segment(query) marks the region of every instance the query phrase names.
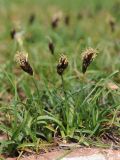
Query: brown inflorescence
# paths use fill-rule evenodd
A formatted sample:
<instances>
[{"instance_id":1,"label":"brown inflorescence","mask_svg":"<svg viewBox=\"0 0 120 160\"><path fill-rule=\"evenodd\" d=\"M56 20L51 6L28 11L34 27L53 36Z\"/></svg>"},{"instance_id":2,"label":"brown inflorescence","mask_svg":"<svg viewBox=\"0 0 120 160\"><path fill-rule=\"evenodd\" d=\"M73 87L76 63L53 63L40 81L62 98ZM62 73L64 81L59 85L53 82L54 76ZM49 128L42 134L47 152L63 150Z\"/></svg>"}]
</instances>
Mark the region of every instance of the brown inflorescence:
<instances>
[{"instance_id":1,"label":"brown inflorescence","mask_svg":"<svg viewBox=\"0 0 120 160\"><path fill-rule=\"evenodd\" d=\"M51 25L53 29L57 28L58 26L58 24L62 17L62 12L60 11L56 13L55 13L52 18Z\"/></svg>"},{"instance_id":2,"label":"brown inflorescence","mask_svg":"<svg viewBox=\"0 0 120 160\"><path fill-rule=\"evenodd\" d=\"M109 22L111 28L111 32L114 32L115 30L115 28L116 24L114 19L110 19Z\"/></svg>"},{"instance_id":3,"label":"brown inflorescence","mask_svg":"<svg viewBox=\"0 0 120 160\"><path fill-rule=\"evenodd\" d=\"M54 54L55 47L53 42L51 41L49 41L48 46L51 53L52 54Z\"/></svg>"},{"instance_id":4,"label":"brown inflorescence","mask_svg":"<svg viewBox=\"0 0 120 160\"><path fill-rule=\"evenodd\" d=\"M96 50L92 48L89 48L85 50L82 54L82 72L85 73L88 67L94 59L96 56L97 51Z\"/></svg>"},{"instance_id":5,"label":"brown inflorescence","mask_svg":"<svg viewBox=\"0 0 120 160\"><path fill-rule=\"evenodd\" d=\"M23 70L28 73L28 74L33 75L33 70L31 66L28 61L28 54L24 52L17 52L17 54L15 56L15 61L19 64L22 69Z\"/></svg>"},{"instance_id":6,"label":"brown inflorescence","mask_svg":"<svg viewBox=\"0 0 120 160\"><path fill-rule=\"evenodd\" d=\"M10 31L10 35L13 40L15 37L16 31L17 30L13 29Z\"/></svg>"},{"instance_id":7,"label":"brown inflorescence","mask_svg":"<svg viewBox=\"0 0 120 160\"><path fill-rule=\"evenodd\" d=\"M29 18L29 23L30 25L34 23L32 22L34 22L36 17L34 13L32 13Z\"/></svg>"},{"instance_id":8,"label":"brown inflorescence","mask_svg":"<svg viewBox=\"0 0 120 160\"><path fill-rule=\"evenodd\" d=\"M68 15L66 15L64 19L65 24L68 26L70 23L70 16Z\"/></svg>"},{"instance_id":9,"label":"brown inflorescence","mask_svg":"<svg viewBox=\"0 0 120 160\"><path fill-rule=\"evenodd\" d=\"M51 23L52 28L56 28L58 26L59 18L55 18L57 19L53 19Z\"/></svg>"},{"instance_id":10,"label":"brown inflorescence","mask_svg":"<svg viewBox=\"0 0 120 160\"><path fill-rule=\"evenodd\" d=\"M65 55L62 55L59 60L59 62L57 66L57 73L60 75L62 75L64 71L68 66L68 61Z\"/></svg>"}]
</instances>

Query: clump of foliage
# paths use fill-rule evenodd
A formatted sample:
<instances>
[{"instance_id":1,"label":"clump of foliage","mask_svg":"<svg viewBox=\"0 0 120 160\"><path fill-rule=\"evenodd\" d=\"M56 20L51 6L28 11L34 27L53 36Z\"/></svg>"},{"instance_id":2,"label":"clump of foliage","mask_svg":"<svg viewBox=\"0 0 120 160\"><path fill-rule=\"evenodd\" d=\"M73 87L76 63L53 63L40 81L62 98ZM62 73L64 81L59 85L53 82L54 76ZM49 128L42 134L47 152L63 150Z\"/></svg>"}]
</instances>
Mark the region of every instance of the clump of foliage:
<instances>
[{"instance_id":1,"label":"clump of foliage","mask_svg":"<svg viewBox=\"0 0 120 160\"><path fill-rule=\"evenodd\" d=\"M4 8L0 12L1 15L0 20L1 25L0 46L1 59L0 68L0 134L4 134L7 138L0 142L0 152L15 156L29 150L37 152L44 151L48 148L65 142L68 143L75 142L85 146L110 147L112 142L114 148L120 147L120 98L119 100L120 91L119 84L120 80L119 71L120 67L119 63L120 53L119 39L120 31L118 26L120 25L118 12L114 12L117 1L95 0L90 2L90 6L86 8L88 1L81 1L77 0L68 5L67 1L52 1L52 4L48 0L33 3L37 7L34 9L32 1L6 1L0 1L0 8ZM18 67L14 61L14 55L18 63ZM31 12L28 9L24 12L24 8L31 8ZM108 21L108 16L113 18ZM46 6L46 12L43 10ZM56 8L54 12L53 6ZM29 62L28 57L27 52L29 55ZM98 51L97 57L95 57Z\"/></svg>"}]
</instances>

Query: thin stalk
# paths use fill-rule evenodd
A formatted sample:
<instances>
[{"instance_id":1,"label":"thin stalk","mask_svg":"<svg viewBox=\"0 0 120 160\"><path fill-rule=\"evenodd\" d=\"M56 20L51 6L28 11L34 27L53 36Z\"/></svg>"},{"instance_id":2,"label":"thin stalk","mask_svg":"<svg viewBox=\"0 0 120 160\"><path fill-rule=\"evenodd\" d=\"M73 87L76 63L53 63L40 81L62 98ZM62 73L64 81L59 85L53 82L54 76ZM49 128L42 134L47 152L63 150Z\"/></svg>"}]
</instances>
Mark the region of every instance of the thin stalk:
<instances>
[{"instance_id":1,"label":"thin stalk","mask_svg":"<svg viewBox=\"0 0 120 160\"><path fill-rule=\"evenodd\" d=\"M64 83L63 75L61 75L62 87L65 99L66 101L66 94L65 90Z\"/></svg>"},{"instance_id":2,"label":"thin stalk","mask_svg":"<svg viewBox=\"0 0 120 160\"><path fill-rule=\"evenodd\" d=\"M38 104L40 104L39 98L40 100L40 95L37 83L34 77L32 77L32 80L35 86L37 92L37 96ZM36 106L36 110L35 123L35 132L37 132L37 116L38 118L37 112L37 108Z\"/></svg>"},{"instance_id":3,"label":"thin stalk","mask_svg":"<svg viewBox=\"0 0 120 160\"><path fill-rule=\"evenodd\" d=\"M40 95L37 83L34 77L32 77L32 80L36 89L38 98L39 101Z\"/></svg>"},{"instance_id":4,"label":"thin stalk","mask_svg":"<svg viewBox=\"0 0 120 160\"><path fill-rule=\"evenodd\" d=\"M61 75L62 85L64 95L65 101L65 110L63 112L67 113L66 114L66 118L67 124L66 123L67 127L67 134L69 130L69 110L67 100L67 95L65 90L64 81L63 75ZM65 112L65 111L66 111L67 112Z\"/></svg>"}]
</instances>

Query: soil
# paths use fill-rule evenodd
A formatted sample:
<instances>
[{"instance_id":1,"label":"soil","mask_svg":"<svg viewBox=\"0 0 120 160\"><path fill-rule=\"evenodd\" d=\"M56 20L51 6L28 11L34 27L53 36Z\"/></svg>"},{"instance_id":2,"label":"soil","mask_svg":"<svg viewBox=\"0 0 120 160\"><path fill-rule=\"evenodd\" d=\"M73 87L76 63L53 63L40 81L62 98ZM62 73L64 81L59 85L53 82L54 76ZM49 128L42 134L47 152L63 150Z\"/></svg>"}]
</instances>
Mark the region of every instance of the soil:
<instances>
[{"instance_id":1,"label":"soil","mask_svg":"<svg viewBox=\"0 0 120 160\"><path fill-rule=\"evenodd\" d=\"M69 150L59 150L46 153L39 155L34 154L29 156L23 155L18 159L21 160L57 160L61 159L66 160L120 160L120 150L105 149L91 148L78 148L71 151ZM18 160L17 157L15 158L6 158L6 160Z\"/></svg>"},{"instance_id":2,"label":"soil","mask_svg":"<svg viewBox=\"0 0 120 160\"><path fill-rule=\"evenodd\" d=\"M25 154L21 155L21 157L10 158L6 158L2 155L0 155L0 160L3 158L5 158L7 160L61 160L59 159L66 160L120 160L120 150L108 149L92 148L83 148L85 147L80 148L79 146L75 146L77 147L73 149L73 147L71 150L67 148L67 149L62 146L59 150L58 147L57 147L53 149L49 152L41 154L35 155L37 154L33 153L30 155ZM0 139L1 140L6 138L5 136L1 136ZM69 144L68 145L69 147Z\"/></svg>"}]
</instances>

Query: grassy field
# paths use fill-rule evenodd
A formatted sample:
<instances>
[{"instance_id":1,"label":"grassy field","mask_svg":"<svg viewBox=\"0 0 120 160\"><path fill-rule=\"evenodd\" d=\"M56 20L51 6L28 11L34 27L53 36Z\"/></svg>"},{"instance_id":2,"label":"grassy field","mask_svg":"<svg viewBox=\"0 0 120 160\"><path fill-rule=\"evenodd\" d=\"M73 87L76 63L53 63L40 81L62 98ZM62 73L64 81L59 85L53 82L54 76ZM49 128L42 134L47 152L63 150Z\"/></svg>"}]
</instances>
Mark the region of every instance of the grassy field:
<instances>
[{"instance_id":1,"label":"grassy field","mask_svg":"<svg viewBox=\"0 0 120 160\"><path fill-rule=\"evenodd\" d=\"M14 156L19 152L31 149L37 152L53 145L64 143L76 142L84 146L109 147L120 147L120 75L119 71L120 67L120 4L119 0L92 0L63 0L17 0L0 0L0 135L7 135L7 140L1 141L0 152L9 154ZM15 56L17 52L28 53L28 60L34 72L33 76L25 73L15 61ZM85 74L82 73L82 61L81 54L90 47L98 51L97 56L88 68ZM63 75L58 75L56 66L59 64L59 58L63 53L67 58L68 64ZM54 55L49 48L50 42L54 47ZM56 24L51 20L56 17L58 18Z\"/></svg>"}]
</instances>

